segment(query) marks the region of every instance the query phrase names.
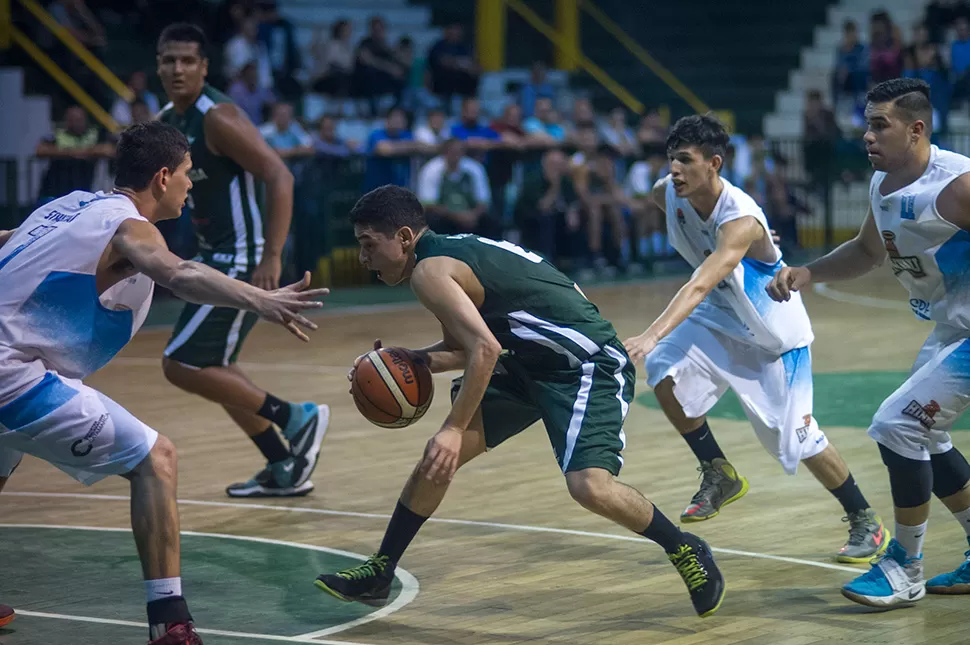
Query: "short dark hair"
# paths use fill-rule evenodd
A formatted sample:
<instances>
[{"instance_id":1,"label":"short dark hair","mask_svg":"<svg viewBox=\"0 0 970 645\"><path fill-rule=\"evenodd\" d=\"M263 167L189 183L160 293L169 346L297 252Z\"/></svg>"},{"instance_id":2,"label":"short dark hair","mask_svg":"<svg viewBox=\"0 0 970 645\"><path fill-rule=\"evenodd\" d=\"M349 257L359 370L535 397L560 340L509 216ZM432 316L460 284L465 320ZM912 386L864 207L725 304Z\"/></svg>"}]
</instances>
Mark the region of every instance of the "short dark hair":
<instances>
[{"instance_id":1,"label":"short dark hair","mask_svg":"<svg viewBox=\"0 0 970 645\"><path fill-rule=\"evenodd\" d=\"M203 30L196 25L188 23L173 23L164 28L159 37L156 51L160 52L163 46L171 42L178 42L197 43L200 55L204 59L208 58L207 52L208 48L208 40Z\"/></svg>"},{"instance_id":2,"label":"short dark hair","mask_svg":"<svg viewBox=\"0 0 970 645\"><path fill-rule=\"evenodd\" d=\"M422 204L414 193L403 187L392 185L384 185L365 194L355 204L350 213L351 223L355 226L368 227L386 235L391 235L401 228L407 226L418 232L427 227L427 221Z\"/></svg>"},{"instance_id":3,"label":"short dark hair","mask_svg":"<svg viewBox=\"0 0 970 645\"><path fill-rule=\"evenodd\" d=\"M729 140L729 136L723 124L711 114L695 115L680 118L674 125L667 138L666 147L668 154L674 150L689 146L697 146L708 159L718 155L724 158Z\"/></svg>"},{"instance_id":4,"label":"short dark hair","mask_svg":"<svg viewBox=\"0 0 970 645\"><path fill-rule=\"evenodd\" d=\"M917 120L922 120L930 130L932 123L932 105L930 101L930 86L925 80L911 78L895 78L880 83L873 87L866 95L866 102L875 104L892 102L895 109L901 112L902 116L910 123Z\"/></svg>"},{"instance_id":5,"label":"short dark hair","mask_svg":"<svg viewBox=\"0 0 970 645\"><path fill-rule=\"evenodd\" d=\"M116 150L116 162L117 172L114 185L119 188L129 188L135 190L142 190L149 186L153 177L164 167L173 171L181 165L190 149L189 143L184 135L174 127L158 121L150 121L130 126L122 132Z\"/></svg>"}]
</instances>

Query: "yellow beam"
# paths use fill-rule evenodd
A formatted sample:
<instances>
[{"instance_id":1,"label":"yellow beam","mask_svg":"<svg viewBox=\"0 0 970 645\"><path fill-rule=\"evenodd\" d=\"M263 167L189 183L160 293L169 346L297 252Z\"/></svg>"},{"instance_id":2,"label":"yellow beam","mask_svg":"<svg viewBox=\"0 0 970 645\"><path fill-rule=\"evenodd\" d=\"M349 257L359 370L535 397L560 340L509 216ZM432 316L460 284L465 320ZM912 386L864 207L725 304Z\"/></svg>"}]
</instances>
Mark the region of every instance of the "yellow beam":
<instances>
[{"instance_id":1,"label":"yellow beam","mask_svg":"<svg viewBox=\"0 0 970 645\"><path fill-rule=\"evenodd\" d=\"M86 92L51 59L26 36L15 27L11 27L11 34L13 43L21 47L84 108L107 129L114 133L118 132L121 128L113 118Z\"/></svg>"},{"instance_id":2,"label":"yellow beam","mask_svg":"<svg viewBox=\"0 0 970 645\"><path fill-rule=\"evenodd\" d=\"M11 36L10 32L12 24L11 9L10 0L0 0L0 50L5 50L9 48L11 43Z\"/></svg>"},{"instance_id":3,"label":"yellow beam","mask_svg":"<svg viewBox=\"0 0 970 645\"><path fill-rule=\"evenodd\" d=\"M599 67L578 52L576 62L578 66L589 74L628 107L632 111L638 114L643 114L644 106L634 96ZM557 46L565 50L561 35L544 21L520 0L506 0L507 6L518 14L535 29L545 36Z\"/></svg>"},{"instance_id":4,"label":"yellow beam","mask_svg":"<svg viewBox=\"0 0 970 645\"><path fill-rule=\"evenodd\" d=\"M579 33L579 0L555 0L555 17L557 30L562 38L562 45L556 47L554 62L556 68L571 72L576 70L581 53L581 47Z\"/></svg>"},{"instance_id":5,"label":"yellow beam","mask_svg":"<svg viewBox=\"0 0 970 645\"><path fill-rule=\"evenodd\" d=\"M131 102L135 97L129 88L65 28L58 24L50 14L34 0L19 0L22 5L36 17L48 29L57 37L83 62L109 86L112 90L126 101Z\"/></svg>"},{"instance_id":6,"label":"yellow beam","mask_svg":"<svg viewBox=\"0 0 970 645\"><path fill-rule=\"evenodd\" d=\"M477 0L476 7L476 47L479 64L484 71L499 71L505 68L506 13L504 0Z\"/></svg>"},{"instance_id":7,"label":"yellow beam","mask_svg":"<svg viewBox=\"0 0 970 645\"><path fill-rule=\"evenodd\" d=\"M699 98L667 69L654 58L590 0L578 0L582 8L622 45L647 67L698 113L706 113L712 109Z\"/></svg>"}]
</instances>

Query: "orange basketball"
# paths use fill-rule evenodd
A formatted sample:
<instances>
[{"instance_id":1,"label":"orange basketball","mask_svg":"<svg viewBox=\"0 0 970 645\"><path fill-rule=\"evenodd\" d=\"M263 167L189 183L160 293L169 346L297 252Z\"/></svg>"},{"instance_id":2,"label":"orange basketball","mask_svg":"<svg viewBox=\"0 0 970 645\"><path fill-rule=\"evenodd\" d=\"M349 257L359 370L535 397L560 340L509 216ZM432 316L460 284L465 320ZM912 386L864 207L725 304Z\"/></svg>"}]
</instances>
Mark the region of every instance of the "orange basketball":
<instances>
[{"instance_id":1,"label":"orange basketball","mask_svg":"<svg viewBox=\"0 0 970 645\"><path fill-rule=\"evenodd\" d=\"M376 425L388 428L403 428L416 422L426 413L433 397L433 380L429 368L422 363L414 363L406 353L397 348L383 348L370 352L361 360L355 372L351 390L356 406L363 416Z\"/></svg>"}]
</instances>

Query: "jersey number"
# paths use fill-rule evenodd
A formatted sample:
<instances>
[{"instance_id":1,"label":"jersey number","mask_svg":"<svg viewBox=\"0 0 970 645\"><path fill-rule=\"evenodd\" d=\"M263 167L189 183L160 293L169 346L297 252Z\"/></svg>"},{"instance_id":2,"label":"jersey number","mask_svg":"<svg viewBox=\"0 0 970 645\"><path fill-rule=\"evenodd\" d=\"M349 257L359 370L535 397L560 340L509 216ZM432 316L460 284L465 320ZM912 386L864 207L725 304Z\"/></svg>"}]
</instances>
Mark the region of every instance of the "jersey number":
<instances>
[{"instance_id":1,"label":"jersey number","mask_svg":"<svg viewBox=\"0 0 970 645\"><path fill-rule=\"evenodd\" d=\"M498 241L482 237L477 237L478 241L488 245L500 248L524 258L533 263L537 264L542 262L543 258L537 254L526 250L519 246L504 240Z\"/></svg>"}]
</instances>

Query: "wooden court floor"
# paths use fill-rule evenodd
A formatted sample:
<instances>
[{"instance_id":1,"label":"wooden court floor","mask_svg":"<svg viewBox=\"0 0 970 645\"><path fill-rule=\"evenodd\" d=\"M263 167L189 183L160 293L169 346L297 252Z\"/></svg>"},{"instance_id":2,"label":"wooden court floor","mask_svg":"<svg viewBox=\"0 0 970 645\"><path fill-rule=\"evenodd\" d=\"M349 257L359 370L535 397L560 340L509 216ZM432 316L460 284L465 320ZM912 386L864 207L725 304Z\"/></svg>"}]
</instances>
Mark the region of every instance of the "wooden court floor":
<instances>
[{"instance_id":1,"label":"wooden court floor","mask_svg":"<svg viewBox=\"0 0 970 645\"><path fill-rule=\"evenodd\" d=\"M714 546L729 586L724 604L716 616L702 620L694 616L683 584L658 548L585 511L570 500L543 431L536 426L460 471L435 520L426 524L401 564L417 581L406 582L390 613L376 618L322 594L310 584L328 558L308 557L305 566L264 554L254 558L221 553L200 538L185 538L186 555L203 562L222 558L240 579L232 581L183 579L186 596L225 598L196 611L198 626L245 633L241 636L205 635L206 643L298 642L396 644L687 644L804 645L827 643L970 643L970 597L928 597L915 607L882 614L847 602L838 587L864 568L835 564L833 555L847 536L839 505L805 470L790 478L762 450L746 422L714 417L710 424L730 460L751 480L751 492L715 519L692 528ZM264 539L367 555L376 549L403 482L447 409L447 376L437 379L438 397L424 421L406 430L377 429L359 416L347 391L346 367L378 337L388 345L420 346L436 341L437 323L420 309L320 316L321 328L306 346L267 324L257 325L240 359L257 382L282 398L327 402L334 412L312 493L301 500L238 502L224 497L224 486L249 477L260 465L256 450L218 407L179 392L164 381L158 361L168 332L152 329L139 334L119 358L88 381L173 440L179 448L182 531ZM805 295L817 337L813 350L815 372L856 386L816 396L816 414L874 506L891 522L889 484L876 447L858 421L875 411L880 393L866 384L887 373L906 372L931 327L910 315L901 291L886 270L875 277L841 286L836 300L813 293ZM27 614L0 633L0 643L143 642L143 631L102 621L107 617L141 622L143 601L130 536L105 533L102 545L78 533L79 549L125 551L124 562L107 559L100 575L74 580L72 571L44 569L35 556L72 544L60 528L48 546L42 530L25 536L0 526L0 602L4 602L4 579L31 563L31 578L10 592L31 600L27 611L97 619L88 623ZM86 489L45 464L28 458L0 497L0 523L117 528L128 527L127 485L119 478ZM655 406L631 406L622 479L642 491L670 516L678 516L697 487L696 462ZM624 337L642 330L662 309L683 279L592 289L589 294ZM957 567L967 546L961 529L937 501L933 508L925 554L928 576ZM81 599L99 595L99 589L129 589L109 614L92 614ZM53 577L74 589L75 604L29 595ZM274 568L287 573L272 594L254 592ZM954 432L955 445L970 452L970 432ZM285 616L299 613L299 628L286 629ZM78 556L78 572L87 571L90 558Z\"/></svg>"}]
</instances>

